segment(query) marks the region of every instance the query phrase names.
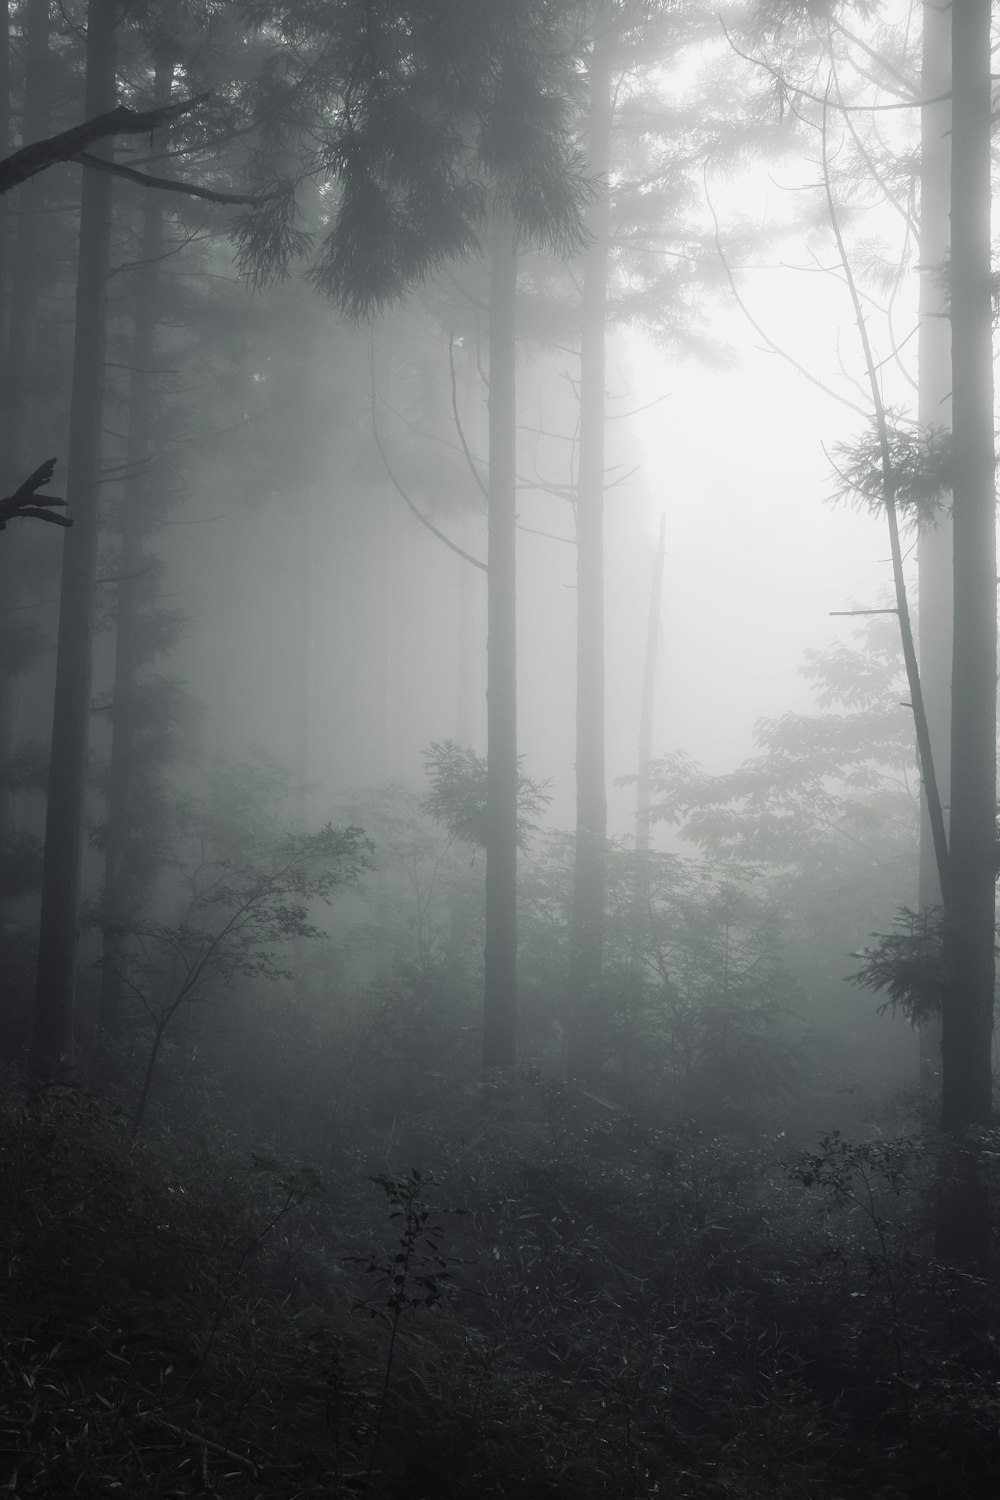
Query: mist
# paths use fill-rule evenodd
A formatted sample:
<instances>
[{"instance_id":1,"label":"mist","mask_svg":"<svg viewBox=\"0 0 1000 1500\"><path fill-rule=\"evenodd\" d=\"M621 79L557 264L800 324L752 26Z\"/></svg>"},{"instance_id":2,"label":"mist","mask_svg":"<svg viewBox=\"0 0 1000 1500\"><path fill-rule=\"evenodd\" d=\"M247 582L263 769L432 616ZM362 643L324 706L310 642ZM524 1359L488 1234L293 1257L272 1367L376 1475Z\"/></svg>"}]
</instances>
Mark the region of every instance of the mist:
<instances>
[{"instance_id":1,"label":"mist","mask_svg":"<svg viewBox=\"0 0 1000 1500\"><path fill-rule=\"evenodd\" d=\"M997 1154L994 1077L997 684L991 6L746 1L724 9L608 0L385 0L199 5L11 0L0 28L0 468L0 910L5 1432L0 1483L14 1494L443 1497L987 1497L996 1489Z\"/></svg>"}]
</instances>

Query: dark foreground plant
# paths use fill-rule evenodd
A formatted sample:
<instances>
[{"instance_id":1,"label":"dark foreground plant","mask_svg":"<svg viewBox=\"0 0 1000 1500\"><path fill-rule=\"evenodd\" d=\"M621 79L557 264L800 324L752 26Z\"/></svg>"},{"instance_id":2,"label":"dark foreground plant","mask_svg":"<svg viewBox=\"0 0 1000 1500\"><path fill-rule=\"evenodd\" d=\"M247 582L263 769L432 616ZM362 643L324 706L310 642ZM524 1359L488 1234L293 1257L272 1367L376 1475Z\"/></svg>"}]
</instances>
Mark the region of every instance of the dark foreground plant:
<instances>
[{"instance_id":1,"label":"dark foreground plant","mask_svg":"<svg viewBox=\"0 0 1000 1500\"><path fill-rule=\"evenodd\" d=\"M432 1221L433 1210L423 1198L427 1188L437 1185L433 1177L424 1178L415 1167L408 1173L395 1177L379 1174L369 1180L382 1189L390 1206L389 1220L397 1222L400 1230L395 1253L388 1259L371 1258L363 1263L365 1273L379 1279L380 1291L355 1303L356 1308L387 1323L389 1335L378 1407L362 1494L368 1493L375 1467L384 1424L401 1320L406 1313L436 1305L448 1291L456 1258L444 1256L440 1248L444 1227Z\"/></svg>"}]
</instances>

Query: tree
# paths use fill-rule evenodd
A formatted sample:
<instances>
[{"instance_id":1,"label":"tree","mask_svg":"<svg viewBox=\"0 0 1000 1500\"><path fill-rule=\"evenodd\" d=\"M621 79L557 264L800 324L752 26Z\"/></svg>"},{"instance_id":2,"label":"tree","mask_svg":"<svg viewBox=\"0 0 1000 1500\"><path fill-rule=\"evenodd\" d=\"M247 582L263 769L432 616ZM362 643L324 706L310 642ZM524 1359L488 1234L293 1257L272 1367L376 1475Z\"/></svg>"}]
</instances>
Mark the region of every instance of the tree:
<instances>
[{"instance_id":1,"label":"tree","mask_svg":"<svg viewBox=\"0 0 1000 1500\"><path fill-rule=\"evenodd\" d=\"M278 189L268 194L246 195L188 182L150 176L113 160L108 141L117 125L128 131L138 119L145 131L189 114L198 98L136 114L115 109L118 10L107 0L88 0L84 131L95 145L94 151L77 149L72 158L83 163L75 313L67 493L75 524L63 553L52 738L49 772L35 1010L31 1068L36 1081L51 1080L72 1065L74 977L80 906L80 887L89 727L104 402L109 256L112 228L112 180L116 175L145 188L173 191L216 203L240 205L247 209L242 228L246 234L259 233L258 213L263 212L270 227L286 212L288 194ZM49 141L17 169L27 175L33 162L37 171L64 157L70 142L57 137L57 154Z\"/></svg>"},{"instance_id":2,"label":"tree","mask_svg":"<svg viewBox=\"0 0 1000 1500\"><path fill-rule=\"evenodd\" d=\"M576 835L569 971L569 1073L585 1076L594 1069L586 1042L587 1018L600 990L604 912L607 817L605 747L604 578L605 402L605 350L610 249L610 149L613 108L612 83L616 22L607 11L598 12L588 63L589 106L587 120L588 167L600 183L586 218L591 239L583 258L580 321L580 442L577 499L577 590Z\"/></svg>"},{"instance_id":3,"label":"tree","mask_svg":"<svg viewBox=\"0 0 1000 1500\"><path fill-rule=\"evenodd\" d=\"M441 0L434 5L368 6L360 37L349 5L339 15L345 45L325 86L337 109L319 148L318 161L339 178L341 191L310 273L315 284L357 317L384 306L452 258L489 252L491 266L488 623L488 763L486 968L484 1009L484 1067L510 1067L516 1048L516 653L514 336L517 251L524 244L542 245L562 255L580 247L583 237L581 211L590 191L572 140L568 102L575 89L572 39L561 6L541 8L525 0L502 7Z\"/></svg>"},{"instance_id":4,"label":"tree","mask_svg":"<svg viewBox=\"0 0 1000 1500\"><path fill-rule=\"evenodd\" d=\"M110 956L122 985L135 996L152 1025L152 1037L132 1126L139 1131L161 1049L170 1025L181 1010L204 1001L235 981L290 979L287 955L289 943L325 936L310 918L310 907L318 901L328 904L335 889L354 882L370 866L371 846L360 829L327 826L314 834L295 833L233 852L213 846L201 829L194 843L196 853L187 871L189 895L175 923L135 921L122 934L124 941Z\"/></svg>"},{"instance_id":5,"label":"tree","mask_svg":"<svg viewBox=\"0 0 1000 1500\"><path fill-rule=\"evenodd\" d=\"M976 1172L974 1135L990 1123L992 1099L992 1047L994 998L997 634L991 272L990 259L991 7L987 0L968 0L952 7L952 132L950 292L952 353L954 586L949 890L945 910L945 951L948 980L942 1022L942 1125L952 1149L941 1187L936 1246L940 1257L963 1263L984 1261L989 1250L989 1206L986 1184Z\"/></svg>"},{"instance_id":6,"label":"tree","mask_svg":"<svg viewBox=\"0 0 1000 1500\"><path fill-rule=\"evenodd\" d=\"M92 661L91 657L97 544L105 356L107 282L112 213L112 178L101 171L88 171L83 174L77 274L74 354L67 485L67 497L76 525L68 534L63 556L54 717L50 762L32 1061L32 1074L39 1083L52 1080L72 1065L72 1024ZM89 0L87 16L85 110L89 119L106 114L115 108L117 7L113 0Z\"/></svg>"},{"instance_id":7,"label":"tree","mask_svg":"<svg viewBox=\"0 0 1000 1500\"><path fill-rule=\"evenodd\" d=\"M948 259L951 128L950 14L935 4L923 4L921 95L925 102L921 105L920 130L918 401L918 424L923 431L946 431L950 425L950 331L945 283ZM918 533L918 624L920 667L933 759L942 792L949 789L953 591L952 528L950 504L941 506L933 524L921 526ZM919 904L922 910L941 906L943 898L925 796L922 796ZM940 1075L940 1017L927 1019L921 1027L921 1077L928 1083Z\"/></svg>"}]
</instances>

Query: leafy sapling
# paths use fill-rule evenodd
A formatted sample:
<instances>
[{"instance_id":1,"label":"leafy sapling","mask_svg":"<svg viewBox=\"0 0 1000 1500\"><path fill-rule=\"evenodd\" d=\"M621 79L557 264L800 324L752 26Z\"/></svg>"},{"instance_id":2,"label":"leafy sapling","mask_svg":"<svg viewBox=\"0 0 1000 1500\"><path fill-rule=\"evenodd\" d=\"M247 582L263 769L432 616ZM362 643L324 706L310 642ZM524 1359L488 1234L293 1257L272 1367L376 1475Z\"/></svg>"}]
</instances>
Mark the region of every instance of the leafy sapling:
<instances>
[{"instance_id":1,"label":"leafy sapling","mask_svg":"<svg viewBox=\"0 0 1000 1500\"><path fill-rule=\"evenodd\" d=\"M159 1053L169 1026L184 1007L213 996L238 979L290 979L286 957L289 943L295 939L320 938L326 935L310 921L309 907L316 902L330 903L334 889L354 882L371 864L371 845L359 827L339 829L328 825L316 834L289 834L257 851L255 858L202 850L199 862L188 872L189 888L185 911L174 923L134 923L120 977L139 1002L152 1024L153 1038L134 1119L134 1131L138 1131L144 1115Z\"/></svg>"},{"instance_id":2,"label":"leafy sapling","mask_svg":"<svg viewBox=\"0 0 1000 1500\"><path fill-rule=\"evenodd\" d=\"M445 1228L434 1220L436 1212L425 1200L426 1189L438 1185L433 1177L425 1177L415 1168L400 1176L376 1175L369 1180L383 1191L390 1208L389 1218L400 1228L396 1251L388 1258L350 1258L364 1265L364 1273L378 1279L379 1289L371 1296L357 1301L354 1308L386 1323L390 1332L370 1454L362 1494L368 1493L375 1466L387 1407L402 1317L420 1308L431 1309L449 1293L452 1276L451 1268L459 1259L444 1255L440 1247Z\"/></svg>"}]
</instances>

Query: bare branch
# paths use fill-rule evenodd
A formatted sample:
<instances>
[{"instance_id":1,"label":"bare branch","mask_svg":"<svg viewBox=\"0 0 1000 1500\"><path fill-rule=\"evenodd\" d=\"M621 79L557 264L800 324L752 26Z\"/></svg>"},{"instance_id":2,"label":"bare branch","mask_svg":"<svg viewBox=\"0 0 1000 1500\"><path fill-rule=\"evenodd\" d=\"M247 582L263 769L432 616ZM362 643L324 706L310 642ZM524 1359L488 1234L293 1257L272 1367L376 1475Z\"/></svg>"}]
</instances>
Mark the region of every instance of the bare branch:
<instances>
[{"instance_id":1,"label":"bare branch","mask_svg":"<svg viewBox=\"0 0 1000 1500\"><path fill-rule=\"evenodd\" d=\"M116 135L147 134L188 114L210 97L203 94L193 98L139 112L120 106L53 136L27 145L0 162L0 195L58 163L74 159L96 142Z\"/></svg>"},{"instance_id":2,"label":"bare branch","mask_svg":"<svg viewBox=\"0 0 1000 1500\"><path fill-rule=\"evenodd\" d=\"M377 421L377 392L374 375L374 347L372 347L371 368L371 391L372 435L388 479L397 493L420 523L458 556L483 572L487 572L487 564L483 562L464 550L431 522L416 505L397 478L391 466L379 435Z\"/></svg>"},{"instance_id":3,"label":"bare branch","mask_svg":"<svg viewBox=\"0 0 1000 1500\"><path fill-rule=\"evenodd\" d=\"M734 276L722 248L718 219L708 189L706 167L705 182L706 201L713 219L716 249L735 300L746 319L772 352L782 358L794 368L811 384L833 399L867 420L870 416L870 412L841 394L820 380L805 366L772 339L752 315L737 289Z\"/></svg>"},{"instance_id":4,"label":"bare branch","mask_svg":"<svg viewBox=\"0 0 1000 1500\"><path fill-rule=\"evenodd\" d=\"M456 377L454 358L454 333L452 329L449 334L449 363L451 379L451 398L454 421L464 455L471 474L484 498L489 502L489 491L482 481L467 443L458 407Z\"/></svg>"},{"instance_id":5,"label":"bare branch","mask_svg":"<svg viewBox=\"0 0 1000 1500\"><path fill-rule=\"evenodd\" d=\"M94 156L87 152L81 151L69 158L88 167L114 175L146 188L179 193L220 205L255 206L273 201L281 195L281 190L265 194L246 195L205 187L201 185L174 179L163 178L140 172L119 162Z\"/></svg>"},{"instance_id":6,"label":"bare branch","mask_svg":"<svg viewBox=\"0 0 1000 1500\"><path fill-rule=\"evenodd\" d=\"M947 905L950 886L950 859L942 806L933 757L906 591L896 505L896 487L886 413L861 301L844 241L830 179L828 149L828 112L824 101L822 120L822 162L824 187L828 213L851 301L865 362L878 433L882 473L882 495L889 534L896 604L908 684L910 690L919 757L942 897ZM833 82L832 75L826 89L828 96Z\"/></svg>"},{"instance_id":7,"label":"bare branch","mask_svg":"<svg viewBox=\"0 0 1000 1500\"><path fill-rule=\"evenodd\" d=\"M57 459L45 460L10 496L0 500L0 530L4 530L9 520L20 517L36 518L67 528L73 525L72 520L46 508L54 506L59 507L66 505L66 501L58 497L42 495L37 492L51 481Z\"/></svg>"}]
</instances>

